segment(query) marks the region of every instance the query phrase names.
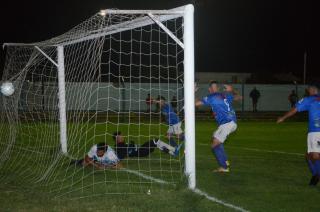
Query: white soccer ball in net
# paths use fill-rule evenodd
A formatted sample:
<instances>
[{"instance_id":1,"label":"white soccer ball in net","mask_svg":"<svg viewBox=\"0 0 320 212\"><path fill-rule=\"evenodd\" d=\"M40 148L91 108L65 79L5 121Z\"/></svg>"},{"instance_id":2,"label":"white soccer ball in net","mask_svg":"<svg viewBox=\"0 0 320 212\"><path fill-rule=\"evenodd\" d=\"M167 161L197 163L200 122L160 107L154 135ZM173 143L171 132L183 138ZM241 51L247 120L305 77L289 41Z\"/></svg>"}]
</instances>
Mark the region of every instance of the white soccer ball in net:
<instances>
[{"instance_id":1,"label":"white soccer ball in net","mask_svg":"<svg viewBox=\"0 0 320 212\"><path fill-rule=\"evenodd\" d=\"M9 82L4 82L3 84L2 82L1 89L1 93L6 96L11 96L14 92L15 91L13 83Z\"/></svg>"}]
</instances>

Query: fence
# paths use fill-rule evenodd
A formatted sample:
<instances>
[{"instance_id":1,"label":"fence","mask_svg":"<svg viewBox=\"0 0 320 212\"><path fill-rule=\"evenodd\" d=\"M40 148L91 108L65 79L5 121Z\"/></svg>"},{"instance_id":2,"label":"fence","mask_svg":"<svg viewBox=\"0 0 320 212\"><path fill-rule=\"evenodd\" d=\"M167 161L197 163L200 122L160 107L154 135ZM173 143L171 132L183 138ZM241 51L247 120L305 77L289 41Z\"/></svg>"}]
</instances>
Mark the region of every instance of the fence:
<instances>
[{"instance_id":1,"label":"fence","mask_svg":"<svg viewBox=\"0 0 320 212\"><path fill-rule=\"evenodd\" d=\"M147 105L145 100L149 92L154 99L159 95L165 97L167 100L171 100L173 96L177 96L178 108L176 109L181 110L183 106L183 89L182 84L170 84L162 83L158 84L138 83L126 83L125 87L117 86L111 83L80 83L70 82L66 84L66 94L67 110L83 110L106 111L110 110L115 111L147 111ZM289 94L293 90L297 93L299 98L304 97L306 86L302 85L281 85L259 84L233 84L234 88L238 90L243 97L242 101L234 103L234 108L238 111L252 111L252 102L249 95L252 90L255 86L261 95L258 102L258 111L285 111L291 108L288 99ZM57 88L56 83L25 82L22 88L19 99L19 109L31 111L38 110L57 110L58 105ZM198 92L196 94L196 98L200 98L207 95L207 84L200 84ZM201 108L200 110L209 110L209 108ZM156 109L154 104L152 110ZM0 107L3 108L3 102Z\"/></svg>"}]
</instances>

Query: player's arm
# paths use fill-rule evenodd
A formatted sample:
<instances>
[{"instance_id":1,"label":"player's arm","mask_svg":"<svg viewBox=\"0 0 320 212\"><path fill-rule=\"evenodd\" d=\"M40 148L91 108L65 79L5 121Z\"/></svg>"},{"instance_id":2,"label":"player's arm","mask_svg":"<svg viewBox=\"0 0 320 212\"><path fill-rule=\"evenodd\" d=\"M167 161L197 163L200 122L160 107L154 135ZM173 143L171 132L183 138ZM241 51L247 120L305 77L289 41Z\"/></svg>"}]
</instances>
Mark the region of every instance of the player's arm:
<instances>
[{"instance_id":1,"label":"player's arm","mask_svg":"<svg viewBox=\"0 0 320 212\"><path fill-rule=\"evenodd\" d=\"M110 168L115 169L120 169L124 168L123 164L119 161L119 162L110 167Z\"/></svg>"},{"instance_id":2,"label":"player's arm","mask_svg":"<svg viewBox=\"0 0 320 212\"><path fill-rule=\"evenodd\" d=\"M116 159L112 159L114 160L110 163L106 163L102 165L103 167L103 169L120 169L124 167L119 158L117 157Z\"/></svg>"},{"instance_id":3,"label":"player's arm","mask_svg":"<svg viewBox=\"0 0 320 212\"><path fill-rule=\"evenodd\" d=\"M293 108L290 110L281 117L280 116L277 120L277 123L280 123L284 121L288 118L294 115L298 112L297 108Z\"/></svg>"},{"instance_id":4,"label":"player's arm","mask_svg":"<svg viewBox=\"0 0 320 212\"><path fill-rule=\"evenodd\" d=\"M83 161L85 161L84 165L86 166L91 165L96 168L99 169L103 170L104 169L120 169L124 167L122 163L119 160L117 163L108 165L106 164L95 163L94 160L87 155L86 154L85 160Z\"/></svg>"},{"instance_id":5,"label":"player's arm","mask_svg":"<svg viewBox=\"0 0 320 212\"><path fill-rule=\"evenodd\" d=\"M202 101L198 99L195 100L195 105L196 107L200 107L200 106L204 105L203 101ZM194 92L196 93L199 89L198 85L197 84L196 82L194 85Z\"/></svg>"},{"instance_id":6,"label":"player's arm","mask_svg":"<svg viewBox=\"0 0 320 212\"><path fill-rule=\"evenodd\" d=\"M310 102L313 99L311 99L307 97L302 99L295 105L295 107L293 108L281 117L278 118L277 123L280 123L284 121L288 118L294 115L298 112L307 111L309 110Z\"/></svg>"},{"instance_id":7,"label":"player's arm","mask_svg":"<svg viewBox=\"0 0 320 212\"><path fill-rule=\"evenodd\" d=\"M82 165L86 166L91 165L96 168L100 168L98 169L102 168L102 165L94 162L93 158L90 158L87 154L84 159L84 164Z\"/></svg>"},{"instance_id":8,"label":"player's arm","mask_svg":"<svg viewBox=\"0 0 320 212\"><path fill-rule=\"evenodd\" d=\"M224 85L225 91L225 92L230 93L233 95L233 99L234 101L238 101L242 100L243 97L240 95L238 91L234 89L232 85L228 85L226 84Z\"/></svg>"},{"instance_id":9,"label":"player's arm","mask_svg":"<svg viewBox=\"0 0 320 212\"><path fill-rule=\"evenodd\" d=\"M109 164L111 165L104 164L100 164L97 168L102 170L109 169L119 169L123 168L123 167L122 163L118 162L117 164L111 164L113 165Z\"/></svg>"},{"instance_id":10,"label":"player's arm","mask_svg":"<svg viewBox=\"0 0 320 212\"><path fill-rule=\"evenodd\" d=\"M196 98L195 102L195 106L198 107L202 106L203 104L204 103L200 100L197 100Z\"/></svg>"},{"instance_id":11,"label":"player's arm","mask_svg":"<svg viewBox=\"0 0 320 212\"><path fill-rule=\"evenodd\" d=\"M243 98L236 89L235 91L234 89L233 93L235 102L236 101L241 101Z\"/></svg>"},{"instance_id":12,"label":"player's arm","mask_svg":"<svg viewBox=\"0 0 320 212\"><path fill-rule=\"evenodd\" d=\"M101 169L103 169L101 170L106 169L120 169L125 167L123 165L120 161L114 164L98 164L100 165L96 168ZM96 165L98 165L97 163Z\"/></svg>"}]
</instances>

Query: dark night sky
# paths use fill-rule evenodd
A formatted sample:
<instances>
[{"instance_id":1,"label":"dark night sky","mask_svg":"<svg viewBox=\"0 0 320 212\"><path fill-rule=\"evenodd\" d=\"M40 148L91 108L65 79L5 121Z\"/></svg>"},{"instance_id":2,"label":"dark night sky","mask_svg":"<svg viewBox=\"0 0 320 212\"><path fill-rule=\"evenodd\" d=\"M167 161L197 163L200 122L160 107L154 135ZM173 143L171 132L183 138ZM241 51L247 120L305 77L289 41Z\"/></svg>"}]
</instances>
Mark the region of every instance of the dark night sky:
<instances>
[{"instance_id":1,"label":"dark night sky","mask_svg":"<svg viewBox=\"0 0 320 212\"><path fill-rule=\"evenodd\" d=\"M184 1L164 0L153 1L149 0L65 0L38 1L34 0L22 1L11 0L6 2L1 1L1 27L0 42L32 42L47 39L63 33L87 18L91 16L101 9L109 8L130 9L163 9L177 7L195 1L196 63L196 71L222 72L292 72L298 76L302 76L304 50L307 49L308 55L308 74L320 75L320 48L318 40L320 36L318 32L320 17L312 0L299 1L295 0L213 0ZM1 71L2 69L4 53L1 49Z\"/></svg>"}]
</instances>

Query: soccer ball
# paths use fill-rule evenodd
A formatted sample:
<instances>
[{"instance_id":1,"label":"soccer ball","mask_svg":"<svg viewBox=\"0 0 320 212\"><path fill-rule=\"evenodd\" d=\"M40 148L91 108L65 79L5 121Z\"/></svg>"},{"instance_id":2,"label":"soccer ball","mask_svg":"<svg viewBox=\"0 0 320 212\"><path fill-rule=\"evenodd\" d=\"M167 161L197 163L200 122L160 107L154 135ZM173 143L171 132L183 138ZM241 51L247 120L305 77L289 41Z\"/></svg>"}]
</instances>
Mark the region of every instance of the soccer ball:
<instances>
[{"instance_id":1,"label":"soccer ball","mask_svg":"<svg viewBox=\"0 0 320 212\"><path fill-rule=\"evenodd\" d=\"M15 91L14 86L11 82L4 82L1 86L1 93L6 96L11 96L14 92Z\"/></svg>"}]
</instances>

